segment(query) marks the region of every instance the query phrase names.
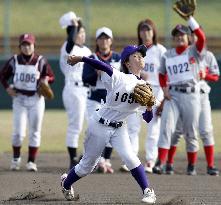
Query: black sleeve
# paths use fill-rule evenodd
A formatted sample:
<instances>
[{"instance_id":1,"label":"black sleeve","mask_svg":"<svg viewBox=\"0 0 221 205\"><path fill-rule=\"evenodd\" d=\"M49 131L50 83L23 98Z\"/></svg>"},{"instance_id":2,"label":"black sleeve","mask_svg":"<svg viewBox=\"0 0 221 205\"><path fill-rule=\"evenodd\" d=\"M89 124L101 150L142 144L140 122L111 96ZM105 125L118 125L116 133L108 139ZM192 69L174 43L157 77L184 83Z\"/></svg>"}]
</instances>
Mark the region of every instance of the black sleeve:
<instances>
[{"instance_id":1,"label":"black sleeve","mask_svg":"<svg viewBox=\"0 0 221 205\"><path fill-rule=\"evenodd\" d=\"M75 44L74 40L77 34L77 27L73 26L70 26L66 29L68 29L68 34L66 48L66 52L69 53L70 53L73 48Z\"/></svg>"},{"instance_id":2,"label":"black sleeve","mask_svg":"<svg viewBox=\"0 0 221 205\"><path fill-rule=\"evenodd\" d=\"M84 62L83 70L82 79L84 84L90 85L92 86L96 86L97 77L98 77L96 70L91 66L89 64L85 63Z\"/></svg>"}]
</instances>

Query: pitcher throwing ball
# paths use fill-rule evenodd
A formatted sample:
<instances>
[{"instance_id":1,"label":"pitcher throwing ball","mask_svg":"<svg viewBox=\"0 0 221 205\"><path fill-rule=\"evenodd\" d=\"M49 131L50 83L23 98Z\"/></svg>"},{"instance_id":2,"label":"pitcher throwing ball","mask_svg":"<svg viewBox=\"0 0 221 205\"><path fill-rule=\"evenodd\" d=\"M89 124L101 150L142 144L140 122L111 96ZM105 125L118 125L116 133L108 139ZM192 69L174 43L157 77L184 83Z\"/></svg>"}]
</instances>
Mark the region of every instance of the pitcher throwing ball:
<instances>
[{"instance_id":1,"label":"pitcher throwing ball","mask_svg":"<svg viewBox=\"0 0 221 205\"><path fill-rule=\"evenodd\" d=\"M150 122L153 116L152 110L155 100L151 89L140 77L141 70L144 68L144 57L146 53L146 46L126 46L121 55L121 60L122 66L126 66L129 70L131 74L125 74L115 69L109 65L97 60L78 56L71 56L67 59L69 64L74 65L79 62L84 62L99 70L102 70L101 78L107 90L106 104L97 111L95 111L89 123L87 133L84 144L85 152L82 159L75 167L70 170L69 174L63 174L61 177L62 192L67 200L74 200L74 191L72 187L72 184L92 172L99 160L105 145L109 142L120 156L141 188L143 193L142 201L151 204L157 200L154 191L148 187L150 187L145 173L144 168L139 159L133 151L128 134L125 122L126 119L130 114L136 112L143 104L144 108L143 118L146 122ZM143 84L141 86L137 84Z\"/></svg>"}]
</instances>

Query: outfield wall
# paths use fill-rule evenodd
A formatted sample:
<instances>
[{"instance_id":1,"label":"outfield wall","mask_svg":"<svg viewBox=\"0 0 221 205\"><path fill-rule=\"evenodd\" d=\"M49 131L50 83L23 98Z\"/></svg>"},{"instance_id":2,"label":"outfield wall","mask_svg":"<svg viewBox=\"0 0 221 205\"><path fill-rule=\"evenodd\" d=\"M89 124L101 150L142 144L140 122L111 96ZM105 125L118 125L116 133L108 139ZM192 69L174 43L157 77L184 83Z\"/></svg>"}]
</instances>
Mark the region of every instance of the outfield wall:
<instances>
[{"instance_id":1,"label":"outfield wall","mask_svg":"<svg viewBox=\"0 0 221 205\"><path fill-rule=\"evenodd\" d=\"M49 62L55 74L55 81L52 85L52 89L54 90L55 95L55 99L51 101L46 101L46 108L57 109L61 109L63 108L62 95L62 89L64 85L64 77L60 70L59 65L59 60L57 59L49 59ZM221 109L221 80L220 80L216 83L211 83L210 85L212 89L211 90L210 97L212 109ZM9 97L3 88L4 87L0 85L0 109L11 109L12 105L12 102L11 97ZM4 60L0 60L0 68L2 68L2 66L5 62ZM218 62L219 62L219 66L221 69L221 57Z\"/></svg>"}]
</instances>

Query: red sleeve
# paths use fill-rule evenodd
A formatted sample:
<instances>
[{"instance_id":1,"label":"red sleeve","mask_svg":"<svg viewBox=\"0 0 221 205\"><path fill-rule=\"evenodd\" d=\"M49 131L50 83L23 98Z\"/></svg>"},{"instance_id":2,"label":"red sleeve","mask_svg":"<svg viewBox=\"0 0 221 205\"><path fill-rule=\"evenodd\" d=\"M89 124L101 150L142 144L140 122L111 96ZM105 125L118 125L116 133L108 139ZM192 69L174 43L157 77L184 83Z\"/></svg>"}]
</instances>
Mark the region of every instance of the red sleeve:
<instances>
[{"instance_id":1,"label":"red sleeve","mask_svg":"<svg viewBox=\"0 0 221 205\"><path fill-rule=\"evenodd\" d=\"M199 52L201 52L205 46L206 40L205 34L204 33L202 29L201 28L197 28L199 29L194 30L194 33L197 37L196 47Z\"/></svg>"},{"instance_id":2,"label":"red sleeve","mask_svg":"<svg viewBox=\"0 0 221 205\"><path fill-rule=\"evenodd\" d=\"M160 86L162 87L166 87L167 86L167 82L168 78L167 74L164 75L164 74L159 73L159 78Z\"/></svg>"},{"instance_id":3,"label":"red sleeve","mask_svg":"<svg viewBox=\"0 0 221 205\"><path fill-rule=\"evenodd\" d=\"M219 75L215 74L213 74L209 73L209 69L207 66L206 71L206 75L204 79L204 80L212 82L217 82L219 79ZM202 79L202 72L198 73L200 74L200 78Z\"/></svg>"},{"instance_id":4,"label":"red sleeve","mask_svg":"<svg viewBox=\"0 0 221 205\"><path fill-rule=\"evenodd\" d=\"M0 72L0 81L6 90L9 86L9 85L7 81L14 75L13 72L12 62L14 58L13 57L9 59L3 67L1 71Z\"/></svg>"},{"instance_id":5,"label":"red sleeve","mask_svg":"<svg viewBox=\"0 0 221 205\"><path fill-rule=\"evenodd\" d=\"M219 80L219 76L217 75L211 74L207 74L205 78L206 81L217 82Z\"/></svg>"}]
</instances>

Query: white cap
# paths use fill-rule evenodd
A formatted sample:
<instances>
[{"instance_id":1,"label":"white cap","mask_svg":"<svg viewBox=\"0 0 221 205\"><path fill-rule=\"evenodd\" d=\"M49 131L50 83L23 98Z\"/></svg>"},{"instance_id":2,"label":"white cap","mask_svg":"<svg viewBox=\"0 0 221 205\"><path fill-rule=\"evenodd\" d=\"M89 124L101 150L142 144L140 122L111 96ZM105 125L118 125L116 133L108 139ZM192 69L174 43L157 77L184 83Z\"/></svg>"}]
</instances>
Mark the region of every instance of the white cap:
<instances>
[{"instance_id":1,"label":"white cap","mask_svg":"<svg viewBox=\"0 0 221 205\"><path fill-rule=\"evenodd\" d=\"M113 38L113 35L111 29L110 29L106 27L102 27L102 28L97 29L96 34L96 38L97 38L103 33L110 37L111 38Z\"/></svg>"},{"instance_id":2,"label":"white cap","mask_svg":"<svg viewBox=\"0 0 221 205\"><path fill-rule=\"evenodd\" d=\"M59 23L62 29L64 29L71 25L73 25L72 20L75 19L79 20L80 18L81 17L77 17L75 13L73 11L69 11L71 12L68 12L61 16L59 20Z\"/></svg>"}]
</instances>

